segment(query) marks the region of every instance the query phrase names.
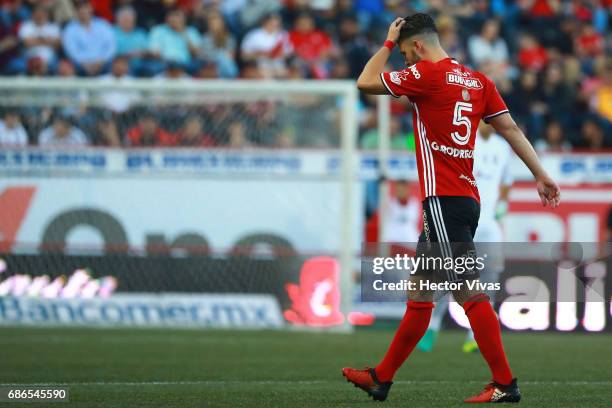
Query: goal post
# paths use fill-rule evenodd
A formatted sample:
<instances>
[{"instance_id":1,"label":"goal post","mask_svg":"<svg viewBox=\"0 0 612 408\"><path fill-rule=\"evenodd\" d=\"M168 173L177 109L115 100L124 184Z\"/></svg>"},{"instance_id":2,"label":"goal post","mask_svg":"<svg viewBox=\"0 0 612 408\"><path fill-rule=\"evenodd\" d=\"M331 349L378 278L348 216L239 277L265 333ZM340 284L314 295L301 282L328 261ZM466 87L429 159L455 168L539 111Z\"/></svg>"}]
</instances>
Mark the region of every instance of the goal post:
<instances>
[{"instance_id":1,"label":"goal post","mask_svg":"<svg viewBox=\"0 0 612 408\"><path fill-rule=\"evenodd\" d=\"M378 136L378 146L377 153L380 185L379 186L379 227L378 232L379 242L383 243L385 235L385 222L388 208L389 188L389 178L390 176L388 167L390 154L390 142L391 137L390 132L391 102L391 97L388 95L379 95L377 98L377 114Z\"/></svg>"},{"instance_id":2,"label":"goal post","mask_svg":"<svg viewBox=\"0 0 612 408\"><path fill-rule=\"evenodd\" d=\"M116 279L115 295L146 294L249 294L272 294L282 312L293 307L286 285L301 285L300 267L311 258L330 257L340 266L336 284L339 291L339 312L346 318L351 310L355 261L360 249L363 201L357 171L357 90L353 81L273 81L145 80L0 78L0 115L15 111L30 141L27 147L9 147L0 154L0 206L20 217L16 231L2 230L2 260L7 266L0 274L0 297L44 293L31 285L48 286L62 276L64 286L54 294L58 297L69 294L78 299L87 283L90 295L96 297L95 280L100 287L104 278ZM310 322L306 317L301 325L350 330L347 318L326 325L324 318ZM84 134L88 146L63 145L61 131ZM63 293L77 270L87 271L86 283ZM186 139L189 121L199 122L198 140ZM40 146L43 132L54 134L53 145ZM149 146L142 142L149 134L164 146ZM287 253L294 257L293 262L271 262ZM18 293L15 284L15 275L26 288ZM275 273L265 271L267 261ZM324 296L322 310L329 306Z\"/></svg>"}]
</instances>

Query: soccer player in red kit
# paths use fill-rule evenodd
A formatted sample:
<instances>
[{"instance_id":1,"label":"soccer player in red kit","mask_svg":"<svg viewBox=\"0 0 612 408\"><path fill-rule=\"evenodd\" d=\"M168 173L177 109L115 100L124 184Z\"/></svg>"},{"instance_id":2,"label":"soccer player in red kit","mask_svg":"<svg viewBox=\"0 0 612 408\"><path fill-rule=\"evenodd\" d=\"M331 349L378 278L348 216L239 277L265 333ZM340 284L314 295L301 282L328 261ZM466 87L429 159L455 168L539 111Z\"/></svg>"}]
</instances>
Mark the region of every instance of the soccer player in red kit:
<instances>
[{"instance_id":1,"label":"soccer player in red kit","mask_svg":"<svg viewBox=\"0 0 612 408\"><path fill-rule=\"evenodd\" d=\"M538 193L544 206L557 207L560 200L560 189L543 169L533 148L511 117L505 104L492 81L484 75L468 68L448 56L441 47L434 21L429 15L419 13L405 18L398 18L391 24L386 43L367 63L357 82L359 89L367 94L390 94L395 97L407 96L412 104L418 168L423 209L424 225L416 252L426 253L434 245L444 258L473 256L473 238L478 222L480 208L478 191L472 172L476 130L481 119L493 126L499 134L507 140L517 155L529 168L536 180ZM481 393L465 400L465 402L519 402L521 395L504 352L499 322L486 294L463 285L453 292L453 298L464 308L480 350L492 373L492 380ZM365 391L376 400L385 400L397 370L410 354L428 327L433 307L434 292L430 290L408 290L408 299L406 312L383 359L376 367L363 369L343 368L343 374L347 380ZM415 282L434 281L460 282L478 278L477 270L461 274L456 270L418 270L410 279ZM383 72L394 45L398 46L409 68L400 71Z\"/></svg>"}]
</instances>

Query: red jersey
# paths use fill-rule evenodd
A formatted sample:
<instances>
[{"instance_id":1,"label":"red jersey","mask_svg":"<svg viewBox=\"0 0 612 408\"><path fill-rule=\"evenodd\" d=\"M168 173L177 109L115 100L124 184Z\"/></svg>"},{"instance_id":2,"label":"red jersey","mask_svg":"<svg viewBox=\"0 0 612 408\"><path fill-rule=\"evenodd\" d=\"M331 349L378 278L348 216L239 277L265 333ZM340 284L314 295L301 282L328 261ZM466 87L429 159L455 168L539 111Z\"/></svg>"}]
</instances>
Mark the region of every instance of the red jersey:
<instances>
[{"instance_id":1,"label":"red jersey","mask_svg":"<svg viewBox=\"0 0 612 408\"><path fill-rule=\"evenodd\" d=\"M296 55L307 61L316 60L332 46L330 37L325 32L318 30L313 30L309 32L303 33L296 30L289 33L289 39L295 51Z\"/></svg>"},{"instance_id":2,"label":"red jersey","mask_svg":"<svg viewBox=\"0 0 612 408\"><path fill-rule=\"evenodd\" d=\"M160 128L157 129L153 135L147 136L144 134L144 130L140 126L136 126L128 130L126 137L131 146L174 146L176 141L174 136L168 132Z\"/></svg>"},{"instance_id":3,"label":"red jersey","mask_svg":"<svg viewBox=\"0 0 612 408\"><path fill-rule=\"evenodd\" d=\"M481 119L487 120L507 112L507 107L492 81L480 72L473 71L449 57L438 62L422 61L401 71L387 72L381 74L382 82L392 96L399 97L403 95L409 98L414 108L413 121L419 179L422 199L431 196L468 196L480 201L472 170L476 132Z\"/></svg>"}]
</instances>

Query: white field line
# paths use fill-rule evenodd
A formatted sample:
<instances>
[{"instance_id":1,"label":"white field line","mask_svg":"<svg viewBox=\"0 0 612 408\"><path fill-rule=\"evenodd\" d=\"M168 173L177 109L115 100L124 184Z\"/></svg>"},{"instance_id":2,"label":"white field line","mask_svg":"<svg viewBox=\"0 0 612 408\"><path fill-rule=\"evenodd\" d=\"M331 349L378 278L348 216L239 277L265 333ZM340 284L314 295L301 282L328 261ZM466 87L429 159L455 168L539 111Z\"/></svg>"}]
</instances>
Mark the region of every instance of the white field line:
<instances>
[{"instance_id":1,"label":"white field line","mask_svg":"<svg viewBox=\"0 0 612 408\"><path fill-rule=\"evenodd\" d=\"M116 344L139 343L137 344L148 343L169 343L167 342L186 344L211 343L219 342L219 338L213 337L201 337L187 338L177 335L171 335L144 337L138 334L128 334L118 337L112 334L103 334L72 338L61 335L39 335L26 337L20 336L0 336L0 344L49 343L81 343L93 339L97 342ZM244 339L229 339L223 339L223 344L232 343L243 343ZM269 339L273 342L275 340Z\"/></svg>"},{"instance_id":2,"label":"white field line","mask_svg":"<svg viewBox=\"0 0 612 408\"><path fill-rule=\"evenodd\" d=\"M105 381L83 382L52 382L30 383L0 383L0 387L18 387L63 386L123 386L127 387L146 386L164 386L187 385L200 385L204 386L209 385L237 385L241 384L264 385L303 385L330 384L334 382L330 380L221 380L202 380L200 381ZM519 385L552 385L575 386L589 385L612 386L612 381L567 380L565 381L539 381L521 381ZM398 384L410 384L414 385L425 384L482 384L482 381L473 381L421 380L400 380L393 383Z\"/></svg>"}]
</instances>

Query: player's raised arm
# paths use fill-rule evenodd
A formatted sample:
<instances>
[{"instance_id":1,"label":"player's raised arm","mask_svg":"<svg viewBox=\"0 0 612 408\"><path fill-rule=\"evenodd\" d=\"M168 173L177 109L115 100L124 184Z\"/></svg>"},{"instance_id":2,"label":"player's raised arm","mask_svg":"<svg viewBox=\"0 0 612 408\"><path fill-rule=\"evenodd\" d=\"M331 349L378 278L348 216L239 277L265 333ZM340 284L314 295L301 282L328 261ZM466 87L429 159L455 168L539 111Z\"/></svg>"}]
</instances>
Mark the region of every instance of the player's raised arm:
<instances>
[{"instance_id":1,"label":"player's raised arm","mask_svg":"<svg viewBox=\"0 0 612 408\"><path fill-rule=\"evenodd\" d=\"M404 18L398 18L391 23L385 45L382 47L373 55L365 66L357 81L357 85L360 90L366 93L379 95L389 93L381 81L380 75L383 71L390 56L394 45L397 41L399 37L401 29L405 23Z\"/></svg>"},{"instance_id":2,"label":"player's raised arm","mask_svg":"<svg viewBox=\"0 0 612 408\"><path fill-rule=\"evenodd\" d=\"M544 206L557 207L560 202L560 189L556 183L546 172L542 166L538 157L531 144L508 112L506 112L492 118L488 121L496 130L500 135L506 139L514 151L530 170L536 180L538 193Z\"/></svg>"}]
</instances>

